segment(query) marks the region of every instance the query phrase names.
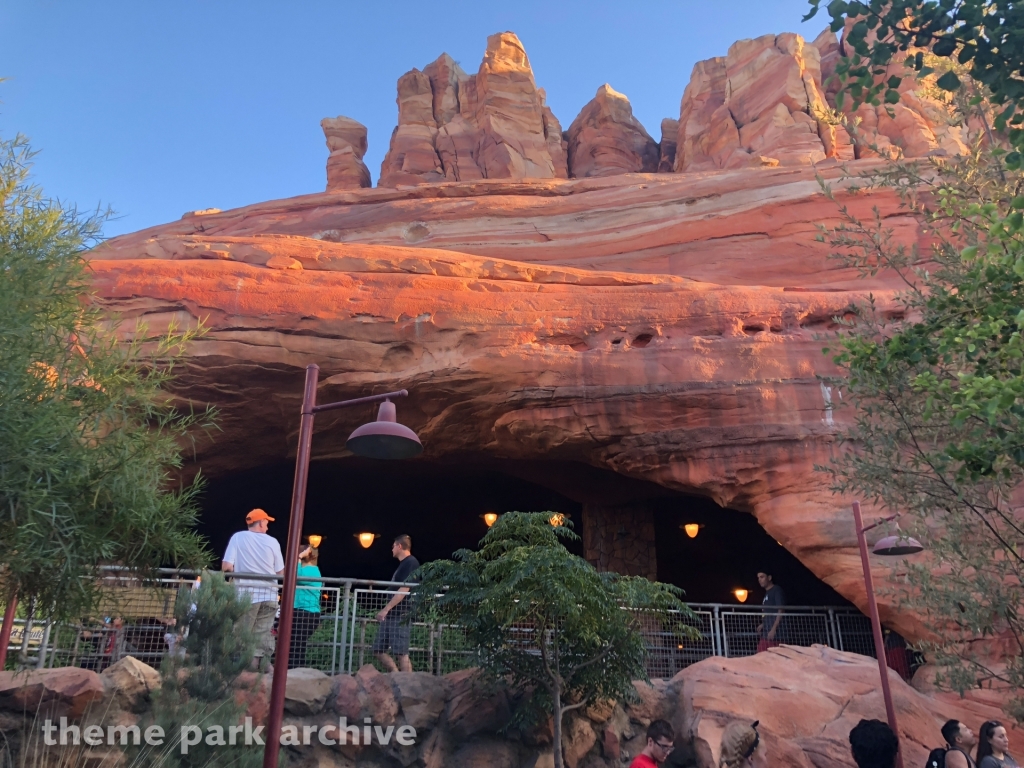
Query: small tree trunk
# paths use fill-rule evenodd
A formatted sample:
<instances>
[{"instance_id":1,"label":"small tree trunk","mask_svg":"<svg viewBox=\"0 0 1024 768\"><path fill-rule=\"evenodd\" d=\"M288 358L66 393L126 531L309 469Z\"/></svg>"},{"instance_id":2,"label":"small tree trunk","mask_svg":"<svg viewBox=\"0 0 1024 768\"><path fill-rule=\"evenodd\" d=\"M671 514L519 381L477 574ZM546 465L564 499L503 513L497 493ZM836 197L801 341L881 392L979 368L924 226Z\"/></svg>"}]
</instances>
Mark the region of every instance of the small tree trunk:
<instances>
[{"instance_id":1,"label":"small tree trunk","mask_svg":"<svg viewBox=\"0 0 1024 768\"><path fill-rule=\"evenodd\" d=\"M556 685L553 696L554 705L553 718L553 750L554 768L564 768L564 760L562 750L562 713L561 704L560 687Z\"/></svg>"},{"instance_id":2,"label":"small tree trunk","mask_svg":"<svg viewBox=\"0 0 1024 768\"><path fill-rule=\"evenodd\" d=\"M4 669L17 604L17 594L13 593L9 597L4 616L2 628L0 628L0 672Z\"/></svg>"}]
</instances>

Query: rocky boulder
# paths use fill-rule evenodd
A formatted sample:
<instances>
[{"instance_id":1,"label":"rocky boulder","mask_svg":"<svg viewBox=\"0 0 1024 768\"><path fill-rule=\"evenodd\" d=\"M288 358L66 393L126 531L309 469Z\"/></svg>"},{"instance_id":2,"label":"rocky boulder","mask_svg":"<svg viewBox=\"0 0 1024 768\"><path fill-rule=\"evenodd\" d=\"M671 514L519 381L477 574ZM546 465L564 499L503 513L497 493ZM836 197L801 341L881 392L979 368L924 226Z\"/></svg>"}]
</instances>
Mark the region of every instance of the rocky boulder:
<instances>
[{"instance_id":1,"label":"rocky boulder","mask_svg":"<svg viewBox=\"0 0 1024 768\"><path fill-rule=\"evenodd\" d=\"M295 715L315 715L322 711L327 700L332 692L333 684L332 679L320 670L309 668L288 669L285 696L285 711Z\"/></svg>"},{"instance_id":2,"label":"rocky boulder","mask_svg":"<svg viewBox=\"0 0 1024 768\"><path fill-rule=\"evenodd\" d=\"M324 118L321 123L330 153L327 163L327 191L370 187L371 183L369 170L362 159L367 150L367 130L363 125L347 117L341 116L334 118Z\"/></svg>"},{"instance_id":3,"label":"rocky boulder","mask_svg":"<svg viewBox=\"0 0 1024 768\"><path fill-rule=\"evenodd\" d=\"M143 710L150 703L150 694L160 686L161 682L160 674L157 670L129 655L124 657L101 673L104 684L112 693L116 704L122 709L135 712Z\"/></svg>"},{"instance_id":4,"label":"rocky boulder","mask_svg":"<svg viewBox=\"0 0 1024 768\"><path fill-rule=\"evenodd\" d=\"M382 166L379 186L386 187L442 181L467 181L485 178L567 178L566 148L560 124L546 104L544 90L537 87L525 49L514 33L507 32L489 36L484 58L476 75L469 76L445 53L422 71L415 69L403 75L398 84L399 120Z\"/></svg>"},{"instance_id":5,"label":"rocky boulder","mask_svg":"<svg viewBox=\"0 0 1024 768\"><path fill-rule=\"evenodd\" d=\"M22 672L0 671L0 709L24 712L33 717L38 713L51 717L66 716L70 718L81 718L91 706L99 703L104 697L106 689L100 675L93 671L74 668L57 668Z\"/></svg>"},{"instance_id":6,"label":"rocky boulder","mask_svg":"<svg viewBox=\"0 0 1024 768\"><path fill-rule=\"evenodd\" d=\"M609 176L626 173L652 173L657 171L660 160L659 146L633 115L631 106L627 97L605 84L599 88L595 97L584 107L568 129L568 170L571 177Z\"/></svg>"},{"instance_id":7,"label":"rocky boulder","mask_svg":"<svg viewBox=\"0 0 1024 768\"><path fill-rule=\"evenodd\" d=\"M672 724L688 740L692 740L702 768L717 766L721 735L727 723L734 719L760 721L759 730L767 746L770 765L788 768L854 767L849 751L849 731L863 718L886 719L878 679L878 666L874 659L819 646L809 648L782 646L750 657L729 659L711 658L687 668L674 677L666 692L674 696ZM905 766L923 765L929 750L941 743L939 727L952 717L976 726L987 719L1004 719L1004 715L993 704L946 696L937 698L920 693L890 670L889 679L896 709ZM1011 749L1024 747L1024 734L1013 730Z\"/></svg>"}]
</instances>

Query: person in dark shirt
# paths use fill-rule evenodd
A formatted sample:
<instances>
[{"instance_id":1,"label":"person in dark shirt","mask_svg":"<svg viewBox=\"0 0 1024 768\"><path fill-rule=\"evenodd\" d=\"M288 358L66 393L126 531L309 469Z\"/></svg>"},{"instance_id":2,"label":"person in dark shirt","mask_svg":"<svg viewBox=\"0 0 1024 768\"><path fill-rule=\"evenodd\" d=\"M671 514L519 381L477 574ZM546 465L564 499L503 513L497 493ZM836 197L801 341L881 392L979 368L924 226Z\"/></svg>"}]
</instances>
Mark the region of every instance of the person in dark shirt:
<instances>
[{"instance_id":1,"label":"person in dark shirt","mask_svg":"<svg viewBox=\"0 0 1024 768\"><path fill-rule=\"evenodd\" d=\"M759 636L757 651L762 652L769 648L776 647L784 642L783 629L783 614L782 607L786 604L784 592L780 586L774 584L771 572L762 571L757 574L758 584L766 591L762 603L765 607L763 611L764 618L757 628Z\"/></svg>"},{"instance_id":2,"label":"person in dark shirt","mask_svg":"<svg viewBox=\"0 0 1024 768\"><path fill-rule=\"evenodd\" d=\"M376 616L380 626L372 648L374 652L389 672L412 672L412 667L409 655L411 633L410 588L406 586L400 588L387 604ZM419 567L420 563L411 553L411 537L405 534L395 537L392 548L392 555L400 562L392 578L393 582L407 583L412 581L413 574ZM388 653L389 648L397 657L398 665Z\"/></svg>"}]
</instances>

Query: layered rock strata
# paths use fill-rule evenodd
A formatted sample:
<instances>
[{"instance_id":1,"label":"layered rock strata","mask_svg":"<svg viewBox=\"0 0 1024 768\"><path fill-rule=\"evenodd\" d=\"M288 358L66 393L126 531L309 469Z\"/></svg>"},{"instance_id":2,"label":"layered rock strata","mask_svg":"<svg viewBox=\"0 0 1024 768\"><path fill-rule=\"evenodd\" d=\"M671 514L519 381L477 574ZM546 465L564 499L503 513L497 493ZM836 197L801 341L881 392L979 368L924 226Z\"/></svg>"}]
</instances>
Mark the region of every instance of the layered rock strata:
<instances>
[{"instance_id":1,"label":"layered rock strata","mask_svg":"<svg viewBox=\"0 0 1024 768\"><path fill-rule=\"evenodd\" d=\"M442 181L467 181L486 178L529 178L546 179L567 177L566 149L560 124L546 104L544 91L536 86L530 62L519 39L511 32L489 36L484 58L476 75L468 76L446 53L422 71L414 69L399 78L398 90L399 121L381 168L379 186L386 187Z\"/></svg>"},{"instance_id":2,"label":"layered rock strata","mask_svg":"<svg viewBox=\"0 0 1024 768\"><path fill-rule=\"evenodd\" d=\"M658 145L633 115L631 106L627 97L605 84L599 88L595 97L582 110L568 129L568 174L575 178L633 173L652 173L658 170L661 152Z\"/></svg>"},{"instance_id":3,"label":"layered rock strata","mask_svg":"<svg viewBox=\"0 0 1024 768\"><path fill-rule=\"evenodd\" d=\"M367 130L363 125L347 117L341 116L334 118L324 118L321 123L330 153L327 163L327 191L371 187L370 173L362 159L367 150Z\"/></svg>"},{"instance_id":4,"label":"layered rock strata","mask_svg":"<svg viewBox=\"0 0 1024 768\"><path fill-rule=\"evenodd\" d=\"M145 317L154 333L173 321L183 326L203 318L210 332L193 344L180 392L197 404L214 403L222 414L216 443L199 445L194 465L211 475L281 461L293 451L303 369L311 361L322 366L322 398L356 396L384 383L411 391L402 418L422 436L428 460L469 455L507 459L575 461L711 499L754 514L765 529L826 582L857 603L864 599L854 532L846 503L832 496L813 466L827 462L833 437L817 376L833 372L819 338L862 292L873 289L883 309L896 282L884 273L867 282L829 263L815 227L837 213L819 191L813 169L776 169L691 177L675 174L524 183L486 181L394 190L361 190L310 196L202 217L202 233L192 219L109 241L91 255L97 290L105 304L128 320ZM901 243L918 239L917 223L900 210L897 198L878 192L845 196L839 183L838 197L863 217L876 206ZM350 416L341 412L314 441L314 458L342 457ZM914 617L883 608L885 619L910 638L921 636ZM840 169L824 169L835 184Z\"/></svg>"}]
</instances>

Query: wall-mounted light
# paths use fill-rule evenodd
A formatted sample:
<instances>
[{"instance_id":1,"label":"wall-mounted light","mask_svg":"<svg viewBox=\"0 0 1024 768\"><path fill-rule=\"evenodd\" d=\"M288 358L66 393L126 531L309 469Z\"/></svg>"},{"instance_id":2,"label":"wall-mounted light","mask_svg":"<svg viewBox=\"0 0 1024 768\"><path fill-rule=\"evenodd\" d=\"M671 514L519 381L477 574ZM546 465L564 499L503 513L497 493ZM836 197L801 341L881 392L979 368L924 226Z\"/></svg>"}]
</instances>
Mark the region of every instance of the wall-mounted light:
<instances>
[{"instance_id":1,"label":"wall-mounted light","mask_svg":"<svg viewBox=\"0 0 1024 768\"><path fill-rule=\"evenodd\" d=\"M308 541L310 546L315 549L318 549L322 540L322 536L313 534L308 536Z\"/></svg>"},{"instance_id":2,"label":"wall-mounted light","mask_svg":"<svg viewBox=\"0 0 1024 768\"><path fill-rule=\"evenodd\" d=\"M566 522L571 516L571 515L565 513L555 512L549 519L550 524L554 527L564 526Z\"/></svg>"},{"instance_id":3,"label":"wall-mounted light","mask_svg":"<svg viewBox=\"0 0 1024 768\"><path fill-rule=\"evenodd\" d=\"M747 598L749 593L747 589L738 588L733 591L733 593L736 598L740 603L744 603Z\"/></svg>"},{"instance_id":4,"label":"wall-mounted light","mask_svg":"<svg viewBox=\"0 0 1024 768\"><path fill-rule=\"evenodd\" d=\"M379 534L367 532L362 532L355 535L363 549L368 549L373 543L376 538L379 538Z\"/></svg>"},{"instance_id":5,"label":"wall-mounted light","mask_svg":"<svg viewBox=\"0 0 1024 768\"><path fill-rule=\"evenodd\" d=\"M491 527L497 521L498 517L497 513L491 512L487 512L480 516L484 521L486 523L487 527Z\"/></svg>"},{"instance_id":6,"label":"wall-mounted light","mask_svg":"<svg viewBox=\"0 0 1024 768\"><path fill-rule=\"evenodd\" d=\"M681 526L684 531L689 538L694 538L698 535L699 531L702 526L696 523L688 523Z\"/></svg>"}]
</instances>

